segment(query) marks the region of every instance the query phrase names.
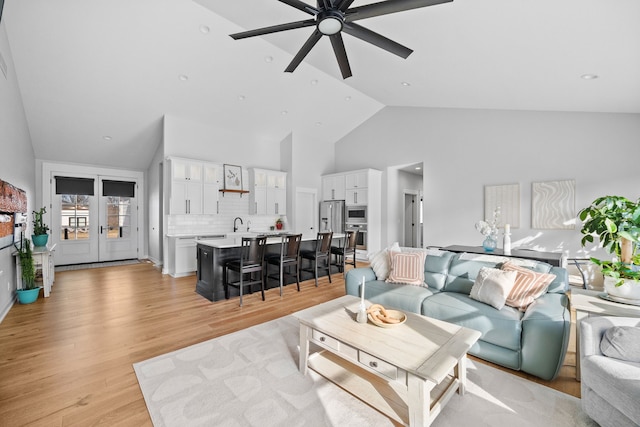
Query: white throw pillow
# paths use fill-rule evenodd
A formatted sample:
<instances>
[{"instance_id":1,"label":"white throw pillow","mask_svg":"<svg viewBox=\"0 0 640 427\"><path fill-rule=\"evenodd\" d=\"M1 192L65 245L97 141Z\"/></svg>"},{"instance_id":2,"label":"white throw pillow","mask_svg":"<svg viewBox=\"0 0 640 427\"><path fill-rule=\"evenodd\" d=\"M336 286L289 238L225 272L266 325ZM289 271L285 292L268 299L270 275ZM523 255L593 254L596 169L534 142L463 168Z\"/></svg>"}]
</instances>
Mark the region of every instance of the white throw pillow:
<instances>
[{"instance_id":1,"label":"white throw pillow","mask_svg":"<svg viewBox=\"0 0 640 427\"><path fill-rule=\"evenodd\" d=\"M486 267L482 267L479 272L470 293L471 298L492 306L499 310L503 307L509 294L515 283L517 275L517 271L507 271Z\"/></svg>"},{"instance_id":2,"label":"white throw pillow","mask_svg":"<svg viewBox=\"0 0 640 427\"><path fill-rule=\"evenodd\" d=\"M399 252L400 248L398 242L396 242L389 247L373 253L369 254L368 258L370 265L373 270L378 280L387 280L390 270L389 255L389 251L394 252Z\"/></svg>"}]
</instances>

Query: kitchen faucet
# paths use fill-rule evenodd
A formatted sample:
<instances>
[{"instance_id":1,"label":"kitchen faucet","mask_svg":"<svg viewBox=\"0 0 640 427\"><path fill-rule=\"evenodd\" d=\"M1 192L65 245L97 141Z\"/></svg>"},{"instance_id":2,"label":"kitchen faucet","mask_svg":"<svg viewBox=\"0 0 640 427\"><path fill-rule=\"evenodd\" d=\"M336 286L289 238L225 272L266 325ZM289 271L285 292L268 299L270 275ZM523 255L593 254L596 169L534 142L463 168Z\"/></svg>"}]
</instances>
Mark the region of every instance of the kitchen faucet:
<instances>
[{"instance_id":1,"label":"kitchen faucet","mask_svg":"<svg viewBox=\"0 0 640 427\"><path fill-rule=\"evenodd\" d=\"M235 233L238 229L238 227L236 221L239 220L240 220L240 224L243 224L243 222L242 218L238 217L237 216L234 220L234 226L233 230Z\"/></svg>"}]
</instances>

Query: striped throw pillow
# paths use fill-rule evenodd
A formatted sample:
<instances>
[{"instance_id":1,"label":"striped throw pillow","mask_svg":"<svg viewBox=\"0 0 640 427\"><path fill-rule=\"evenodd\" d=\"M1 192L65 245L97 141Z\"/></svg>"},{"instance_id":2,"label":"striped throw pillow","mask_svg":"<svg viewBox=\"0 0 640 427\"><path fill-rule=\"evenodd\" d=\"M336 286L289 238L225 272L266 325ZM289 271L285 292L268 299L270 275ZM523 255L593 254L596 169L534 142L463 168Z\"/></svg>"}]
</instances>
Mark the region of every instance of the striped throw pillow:
<instances>
[{"instance_id":1,"label":"striped throw pillow","mask_svg":"<svg viewBox=\"0 0 640 427\"><path fill-rule=\"evenodd\" d=\"M517 275L515 283L508 296L505 304L512 307L517 308L521 311L526 311L526 308L536 299L545 293L549 285L557 276L551 274L535 272L527 268L518 266L510 262L508 262L502 265L502 270L509 271L515 271Z\"/></svg>"},{"instance_id":2,"label":"striped throw pillow","mask_svg":"<svg viewBox=\"0 0 640 427\"><path fill-rule=\"evenodd\" d=\"M390 261L390 272L386 282L401 284L406 284L422 286L427 286L424 282L424 273L426 252L393 252L389 251Z\"/></svg>"}]
</instances>

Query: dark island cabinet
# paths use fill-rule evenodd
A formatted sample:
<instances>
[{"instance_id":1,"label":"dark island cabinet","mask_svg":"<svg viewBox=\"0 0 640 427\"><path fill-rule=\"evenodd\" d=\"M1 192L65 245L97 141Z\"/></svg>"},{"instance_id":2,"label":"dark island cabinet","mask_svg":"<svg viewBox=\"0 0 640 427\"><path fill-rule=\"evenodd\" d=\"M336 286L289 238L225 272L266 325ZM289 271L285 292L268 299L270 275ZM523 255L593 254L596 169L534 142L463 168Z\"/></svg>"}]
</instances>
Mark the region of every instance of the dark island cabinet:
<instances>
[{"instance_id":1,"label":"dark island cabinet","mask_svg":"<svg viewBox=\"0 0 640 427\"><path fill-rule=\"evenodd\" d=\"M201 295L210 300L213 301L214 286L213 257L214 248L202 245L197 245L197 279L196 292Z\"/></svg>"}]
</instances>

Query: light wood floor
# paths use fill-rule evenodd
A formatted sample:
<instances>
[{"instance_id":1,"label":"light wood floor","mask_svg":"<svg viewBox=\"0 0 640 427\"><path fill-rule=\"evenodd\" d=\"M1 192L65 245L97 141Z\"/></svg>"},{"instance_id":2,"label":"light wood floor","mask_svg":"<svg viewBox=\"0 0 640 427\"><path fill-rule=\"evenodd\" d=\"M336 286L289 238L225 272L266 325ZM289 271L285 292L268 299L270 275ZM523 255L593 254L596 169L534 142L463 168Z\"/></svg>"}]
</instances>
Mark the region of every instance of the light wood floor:
<instances>
[{"instance_id":1,"label":"light wood floor","mask_svg":"<svg viewBox=\"0 0 640 427\"><path fill-rule=\"evenodd\" d=\"M50 297L29 305L14 305L0 326L0 426L150 426L151 422L132 367L133 363L283 316L319 303L344 295L344 284L341 274L334 274L332 285L324 277L317 288L311 280L301 284L301 292L297 292L294 286L287 286L281 299L276 288L268 291L264 303L258 293L245 297L244 307L240 308L237 299L212 303L195 293L195 275L176 279L160 273L152 264L142 263L137 265L59 272ZM559 378L551 383L505 370L579 397L579 383L575 379L575 339Z\"/></svg>"}]
</instances>

